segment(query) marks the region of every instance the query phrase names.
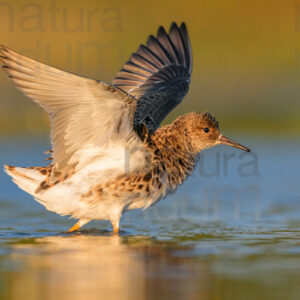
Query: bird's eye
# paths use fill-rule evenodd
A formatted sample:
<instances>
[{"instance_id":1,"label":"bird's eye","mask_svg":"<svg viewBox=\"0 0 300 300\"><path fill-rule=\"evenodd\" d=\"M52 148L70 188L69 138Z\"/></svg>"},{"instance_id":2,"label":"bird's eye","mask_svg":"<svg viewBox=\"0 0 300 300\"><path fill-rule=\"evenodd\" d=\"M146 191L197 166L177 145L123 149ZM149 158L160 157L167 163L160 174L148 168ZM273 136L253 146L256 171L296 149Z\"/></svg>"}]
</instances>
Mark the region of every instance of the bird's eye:
<instances>
[{"instance_id":1,"label":"bird's eye","mask_svg":"<svg viewBox=\"0 0 300 300\"><path fill-rule=\"evenodd\" d=\"M203 130L206 134L207 133L209 132L209 128L203 128Z\"/></svg>"}]
</instances>

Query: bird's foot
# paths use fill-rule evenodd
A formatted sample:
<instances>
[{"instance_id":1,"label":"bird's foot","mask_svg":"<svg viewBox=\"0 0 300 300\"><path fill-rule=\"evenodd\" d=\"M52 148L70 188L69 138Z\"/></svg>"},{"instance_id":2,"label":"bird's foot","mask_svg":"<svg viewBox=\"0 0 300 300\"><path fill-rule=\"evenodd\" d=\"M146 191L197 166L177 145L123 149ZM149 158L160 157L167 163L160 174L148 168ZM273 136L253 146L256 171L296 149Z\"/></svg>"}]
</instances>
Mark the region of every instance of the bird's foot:
<instances>
[{"instance_id":1,"label":"bird's foot","mask_svg":"<svg viewBox=\"0 0 300 300\"><path fill-rule=\"evenodd\" d=\"M77 223L65 232L70 233L75 231L79 229L80 227L78 223L80 222L77 222Z\"/></svg>"},{"instance_id":2,"label":"bird's foot","mask_svg":"<svg viewBox=\"0 0 300 300\"><path fill-rule=\"evenodd\" d=\"M69 233L73 232L77 230L82 226L89 222L90 221L86 220L82 219L83 220L80 220L73 226L68 230L67 229L67 233Z\"/></svg>"},{"instance_id":3,"label":"bird's foot","mask_svg":"<svg viewBox=\"0 0 300 300\"><path fill-rule=\"evenodd\" d=\"M113 226L113 233L119 233L119 226Z\"/></svg>"}]
</instances>

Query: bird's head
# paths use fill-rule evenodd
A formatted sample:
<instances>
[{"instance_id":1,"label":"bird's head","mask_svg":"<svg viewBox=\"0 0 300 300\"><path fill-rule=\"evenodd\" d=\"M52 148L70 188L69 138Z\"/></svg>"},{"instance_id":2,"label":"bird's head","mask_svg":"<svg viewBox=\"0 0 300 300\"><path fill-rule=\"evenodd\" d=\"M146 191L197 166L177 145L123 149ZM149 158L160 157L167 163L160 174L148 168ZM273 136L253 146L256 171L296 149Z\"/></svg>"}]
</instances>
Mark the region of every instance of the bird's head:
<instances>
[{"instance_id":1,"label":"bird's head","mask_svg":"<svg viewBox=\"0 0 300 300\"><path fill-rule=\"evenodd\" d=\"M219 124L213 116L209 112L205 112L200 114L198 113L190 113L186 115L187 119L187 133L189 137L190 143L195 151L199 152L207 148L222 144L237 148L248 152L251 150L234 141L226 137L220 132L219 128Z\"/></svg>"}]
</instances>

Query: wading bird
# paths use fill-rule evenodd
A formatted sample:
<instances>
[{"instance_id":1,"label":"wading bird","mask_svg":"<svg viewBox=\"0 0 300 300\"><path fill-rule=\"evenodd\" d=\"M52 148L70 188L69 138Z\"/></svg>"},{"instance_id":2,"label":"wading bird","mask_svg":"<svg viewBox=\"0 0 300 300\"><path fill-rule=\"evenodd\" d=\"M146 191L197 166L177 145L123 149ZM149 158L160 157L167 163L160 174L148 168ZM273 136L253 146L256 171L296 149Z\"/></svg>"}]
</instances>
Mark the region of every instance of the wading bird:
<instances>
[{"instance_id":1,"label":"wading bird","mask_svg":"<svg viewBox=\"0 0 300 300\"><path fill-rule=\"evenodd\" d=\"M219 129L219 124L210 113L188 113L177 118L173 123L159 128L160 124L167 114L181 101L188 91L192 69L192 53L187 29L184 23L179 26L174 22L167 33L163 27L159 27L156 37L152 35L148 38L146 45L141 45L125 64L111 84L82 77L56 69L23 56L4 46L0 47L0 52L3 68L18 88L37 103L49 113L51 123L52 163L45 167L22 167L5 166L5 170L19 187L30 194L49 210L62 215L67 215L79 220L68 232L72 232L92 220L109 220L112 224L114 233L119 231L119 222L123 213L129 210L140 208L144 209L156 203L174 190L193 172L199 153L207 148L222 144L249 151L249 149L223 136Z\"/></svg>"}]
</instances>

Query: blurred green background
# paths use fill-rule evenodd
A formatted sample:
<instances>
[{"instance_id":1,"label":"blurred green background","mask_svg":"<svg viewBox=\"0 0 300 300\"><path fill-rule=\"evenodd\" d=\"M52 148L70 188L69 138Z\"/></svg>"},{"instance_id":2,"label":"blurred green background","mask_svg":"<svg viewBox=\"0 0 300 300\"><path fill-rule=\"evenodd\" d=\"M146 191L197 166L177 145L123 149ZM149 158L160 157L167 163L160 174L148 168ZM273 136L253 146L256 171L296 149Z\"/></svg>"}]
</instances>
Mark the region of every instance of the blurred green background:
<instances>
[{"instance_id":1,"label":"blurred green background","mask_svg":"<svg viewBox=\"0 0 300 300\"><path fill-rule=\"evenodd\" d=\"M190 91L182 103L166 118L165 123L173 121L178 115L191 111L209 111L216 115L223 133L251 148L252 152L247 154L229 147L215 147L201 156L201 162L205 161L176 193L145 211L130 212L122 218L120 235L110 235L110 225L105 222L92 222L75 236L62 233L75 222L48 211L16 186L2 170L4 163L19 166L34 166L45 164L43 152L49 148L49 123L47 114L18 90L4 72L0 73L0 300L93 299L173 299L204 300L300 299L300 184L299 135L300 121L300 0L265 0L135 1L105 0L67 1L0 0L0 43L34 59L71 72L110 82L132 52L162 25L168 28L172 21L187 23L195 58Z\"/></svg>"},{"instance_id":2,"label":"blurred green background","mask_svg":"<svg viewBox=\"0 0 300 300\"><path fill-rule=\"evenodd\" d=\"M216 1L152 1L88 0L59 2L47 1L32 2L24 1L10 1L0 2L0 42L23 54L56 67L86 76L110 82L116 73L140 43L146 42L147 36L156 32L159 25L169 26L172 21L187 23L193 47L194 63L191 88L185 99L167 118L164 122L170 122L180 114L190 111L201 111L206 110L216 115L224 131L245 131L262 135L269 134L298 134L300 127L300 87L300 1L266 0L240 1L236 0ZM1 103L0 118L0 135L28 133L47 133L49 127L47 115L37 106L16 90L5 74L0 72Z\"/></svg>"}]
</instances>

